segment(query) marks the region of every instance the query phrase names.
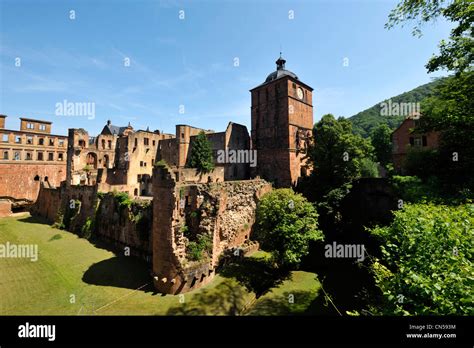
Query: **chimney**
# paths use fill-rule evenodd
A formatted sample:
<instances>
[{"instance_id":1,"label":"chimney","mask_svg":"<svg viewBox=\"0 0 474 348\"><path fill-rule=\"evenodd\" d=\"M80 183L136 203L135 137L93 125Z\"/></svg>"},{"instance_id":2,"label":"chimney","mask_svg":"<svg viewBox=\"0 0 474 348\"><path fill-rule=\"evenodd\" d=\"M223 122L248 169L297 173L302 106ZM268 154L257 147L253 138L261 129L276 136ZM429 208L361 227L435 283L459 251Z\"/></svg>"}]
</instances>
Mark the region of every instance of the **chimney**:
<instances>
[{"instance_id":1,"label":"chimney","mask_svg":"<svg viewBox=\"0 0 474 348\"><path fill-rule=\"evenodd\" d=\"M4 115L0 115L0 129L4 129L5 127L5 118L8 116Z\"/></svg>"}]
</instances>

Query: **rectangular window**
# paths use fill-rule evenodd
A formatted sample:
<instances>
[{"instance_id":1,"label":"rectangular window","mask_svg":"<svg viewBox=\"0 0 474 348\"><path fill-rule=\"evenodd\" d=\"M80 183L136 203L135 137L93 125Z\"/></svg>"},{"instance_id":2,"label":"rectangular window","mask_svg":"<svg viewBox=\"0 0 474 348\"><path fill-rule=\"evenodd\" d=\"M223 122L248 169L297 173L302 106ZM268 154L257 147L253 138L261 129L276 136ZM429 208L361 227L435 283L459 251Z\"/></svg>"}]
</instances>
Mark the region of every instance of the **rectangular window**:
<instances>
[{"instance_id":1,"label":"rectangular window","mask_svg":"<svg viewBox=\"0 0 474 348\"><path fill-rule=\"evenodd\" d=\"M111 149L112 147L112 141L110 140L108 140L108 149Z\"/></svg>"},{"instance_id":2,"label":"rectangular window","mask_svg":"<svg viewBox=\"0 0 474 348\"><path fill-rule=\"evenodd\" d=\"M32 154L29 152L27 152L26 155L26 160L32 160Z\"/></svg>"},{"instance_id":3,"label":"rectangular window","mask_svg":"<svg viewBox=\"0 0 474 348\"><path fill-rule=\"evenodd\" d=\"M136 137L134 140L134 146L137 147L138 141L138 140Z\"/></svg>"},{"instance_id":4,"label":"rectangular window","mask_svg":"<svg viewBox=\"0 0 474 348\"><path fill-rule=\"evenodd\" d=\"M141 175L137 175L137 182L140 183L141 181Z\"/></svg>"},{"instance_id":5,"label":"rectangular window","mask_svg":"<svg viewBox=\"0 0 474 348\"><path fill-rule=\"evenodd\" d=\"M54 153L48 153L48 161L53 161L54 159Z\"/></svg>"},{"instance_id":6,"label":"rectangular window","mask_svg":"<svg viewBox=\"0 0 474 348\"><path fill-rule=\"evenodd\" d=\"M147 146L149 145L149 138L144 138L144 145Z\"/></svg>"},{"instance_id":7,"label":"rectangular window","mask_svg":"<svg viewBox=\"0 0 474 348\"><path fill-rule=\"evenodd\" d=\"M2 142L8 142L9 140L8 134L2 134Z\"/></svg>"},{"instance_id":8,"label":"rectangular window","mask_svg":"<svg viewBox=\"0 0 474 348\"><path fill-rule=\"evenodd\" d=\"M43 161L43 153L42 152L38 152L37 155L37 160L39 161Z\"/></svg>"},{"instance_id":9,"label":"rectangular window","mask_svg":"<svg viewBox=\"0 0 474 348\"><path fill-rule=\"evenodd\" d=\"M414 138L414 146L422 146L422 141L421 137L418 137Z\"/></svg>"},{"instance_id":10,"label":"rectangular window","mask_svg":"<svg viewBox=\"0 0 474 348\"><path fill-rule=\"evenodd\" d=\"M19 160L21 159L20 153L19 151L15 151L14 154L14 160L18 161Z\"/></svg>"},{"instance_id":11,"label":"rectangular window","mask_svg":"<svg viewBox=\"0 0 474 348\"><path fill-rule=\"evenodd\" d=\"M15 143L16 143L20 144L21 142L21 136L17 135L15 137Z\"/></svg>"},{"instance_id":12,"label":"rectangular window","mask_svg":"<svg viewBox=\"0 0 474 348\"><path fill-rule=\"evenodd\" d=\"M58 161L63 161L63 153L58 153Z\"/></svg>"},{"instance_id":13,"label":"rectangular window","mask_svg":"<svg viewBox=\"0 0 474 348\"><path fill-rule=\"evenodd\" d=\"M33 143L33 137L31 136L27 136L26 143L32 145Z\"/></svg>"},{"instance_id":14,"label":"rectangular window","mask_svg":"<svg viewBox=\"0 0 474 348\"><path fill-rule=\"evenodd\" d=\"M54 138L49 138L49 146L54 146Z\"/></svg>"},{"instance_id":15,"label":"rectangular window","mask_svg":"<svg viewBox=\"0 0 474 348\"><path fill-rule=\"evenodd\" d=\"M62 147L64 146L64 140L63 139L59 139L58 144L61 148Z\"/></svg>"},{"instance_id":16,"label":"rectangular window","mask_svg":"<svg viewBox=\"0 0 474 348\"><path fill-rule=\"evenodd\" d=\"M27 123L27 129L34 129L34 124L32 123Z\"/></svg>"},{"instance_id":17,"label":"rectangular window","mask_svg":"<svg viewBox=\"0 0 474 348\"><path fill-rule=\"evenodd\" d=\"M155 146L156 144L155 140L153 140L152 145Z\"/></svg>"},{"instance_id":18,"label":"rectangular window","mask_svg":"<svg viewBox=\"0 0 474 348\"><path fill-rule=\"evenodd\" d=\"M140 167L143 167L143 161L140 161Z\"/></svg>"},{"instance_id":19,"label":"rectangular window","mask_svg":"<svg viewBox=\"0 0 474 348\"><path fill-rule=\"evenodd\" d=\"M39 130L44 131L46 130L46 125L42 124L39 125Z\"/></svg>"},{"instance_id":20,"label":"rectangular window","mask_svg":"<svg viewBox=\"0 0 474 348\"><path fill-rule=\"evenodd\" d=\"M3 158L4 160L8 160L9 159L9 155L8 151L4 151L3 154Z\"/></svg>"},{"instance_id":21,"label":"rectangular window","mask_svg":"<svg viewBox=\"0 0 474 348\"><path fill-rule=\"evenodd\" d=\"M38 143L38 145L44 145L44 138L39 138Z\"/></svg>"}]
</instances>

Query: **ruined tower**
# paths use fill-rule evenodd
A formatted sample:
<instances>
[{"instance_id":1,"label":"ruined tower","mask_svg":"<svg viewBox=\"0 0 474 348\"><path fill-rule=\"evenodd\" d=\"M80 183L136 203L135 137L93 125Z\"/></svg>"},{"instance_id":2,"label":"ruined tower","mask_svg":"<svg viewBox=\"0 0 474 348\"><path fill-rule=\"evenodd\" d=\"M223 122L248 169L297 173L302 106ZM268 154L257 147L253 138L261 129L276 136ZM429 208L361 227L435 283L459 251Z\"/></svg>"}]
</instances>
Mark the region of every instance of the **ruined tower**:
<instances>
[{"instance_id":1,"label":"ruined tower","mask_svg":"<svg viewBox=\"0 0 474 348\"><path fill-rule=\"evenodd\" d=\"M276 62L276 71L270 73L264 82L251 90L251 118L252 124L251 136L253 149L257 151L257 168L255 174L271 182L278 187L288 187L296 185L301 176L307 174L309 170L304 159L307 146L312 134L313 120L312 92L313 88L300 81L294 73L285 69L285 60L280 56Z\"/></svg>"}]
</instances>

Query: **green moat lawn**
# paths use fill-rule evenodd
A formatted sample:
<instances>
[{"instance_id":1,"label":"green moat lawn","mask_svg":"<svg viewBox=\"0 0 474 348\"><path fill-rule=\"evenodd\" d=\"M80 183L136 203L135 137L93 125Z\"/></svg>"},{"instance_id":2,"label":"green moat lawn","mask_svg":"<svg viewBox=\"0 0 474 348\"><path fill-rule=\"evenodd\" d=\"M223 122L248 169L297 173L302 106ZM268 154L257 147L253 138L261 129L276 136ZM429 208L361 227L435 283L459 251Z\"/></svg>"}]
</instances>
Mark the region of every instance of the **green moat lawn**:
<instances>
[{"instance_id":1,"label":"green moat lawn","mask_svg":"<svg viewBox=\"0 0 474 348\"><path fill-rule=\"evenodd\" d=\"M53 228L37 219L25 215L0 219L0 244L38 244L38 259L35 263L26 258L0 258L0 315L178 315L182 314L201 315L222 315L233 314L250 315L323 314L329 311L323 304L321 289L316 274L302 271L292 272L291 277L275 282L258 283L262 275L252 275L253 265L262 255L261 251L247 259L250 269L226 269L207 286L180 296L164 295L155 292L150 283L151 279L146 263L132 257L118 256L111 252L71 233ZM262 294L256 300L255 292Z\"/></svg>"}]
</instances>

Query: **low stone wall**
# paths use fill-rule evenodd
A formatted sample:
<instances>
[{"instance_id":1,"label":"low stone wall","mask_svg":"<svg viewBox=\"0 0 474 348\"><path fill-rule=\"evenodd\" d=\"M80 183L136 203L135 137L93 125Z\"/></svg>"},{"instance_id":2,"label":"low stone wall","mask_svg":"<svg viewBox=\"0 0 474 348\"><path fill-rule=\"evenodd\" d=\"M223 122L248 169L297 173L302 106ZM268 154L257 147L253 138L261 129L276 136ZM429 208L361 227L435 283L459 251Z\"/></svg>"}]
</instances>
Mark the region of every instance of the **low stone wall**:
<instances>
[{"instance_id":1,"label":"low stone wall","mask_svg":"<svg viewBox=\"0 0 474 348\"><path fill-rule=\"evenodd\" d=\"M0 217L4 217L9 216L12 212L11 208L11 204L10 200L6 199L0 199Z\"/></svg>"},{"instance_id":2,"label":"low stone wall","mask_svg":"<svg viewBox=\"0 0 474 348\"><path fill-rule=\"evenodd\" d=\"M64 184L59 189L53 189L41 187L37 201L30 210L33 215L40 216L59 227L75 233L86 238L95 237L105 240L115 246L118 253L137 256L147 261L151 261L151 228L152 216L151 201L140 201L129 199L121 205L118 199L114 193L110 193L98 195L97 185L89 186L68 186Z\"/></svg>"}]
</instances>

